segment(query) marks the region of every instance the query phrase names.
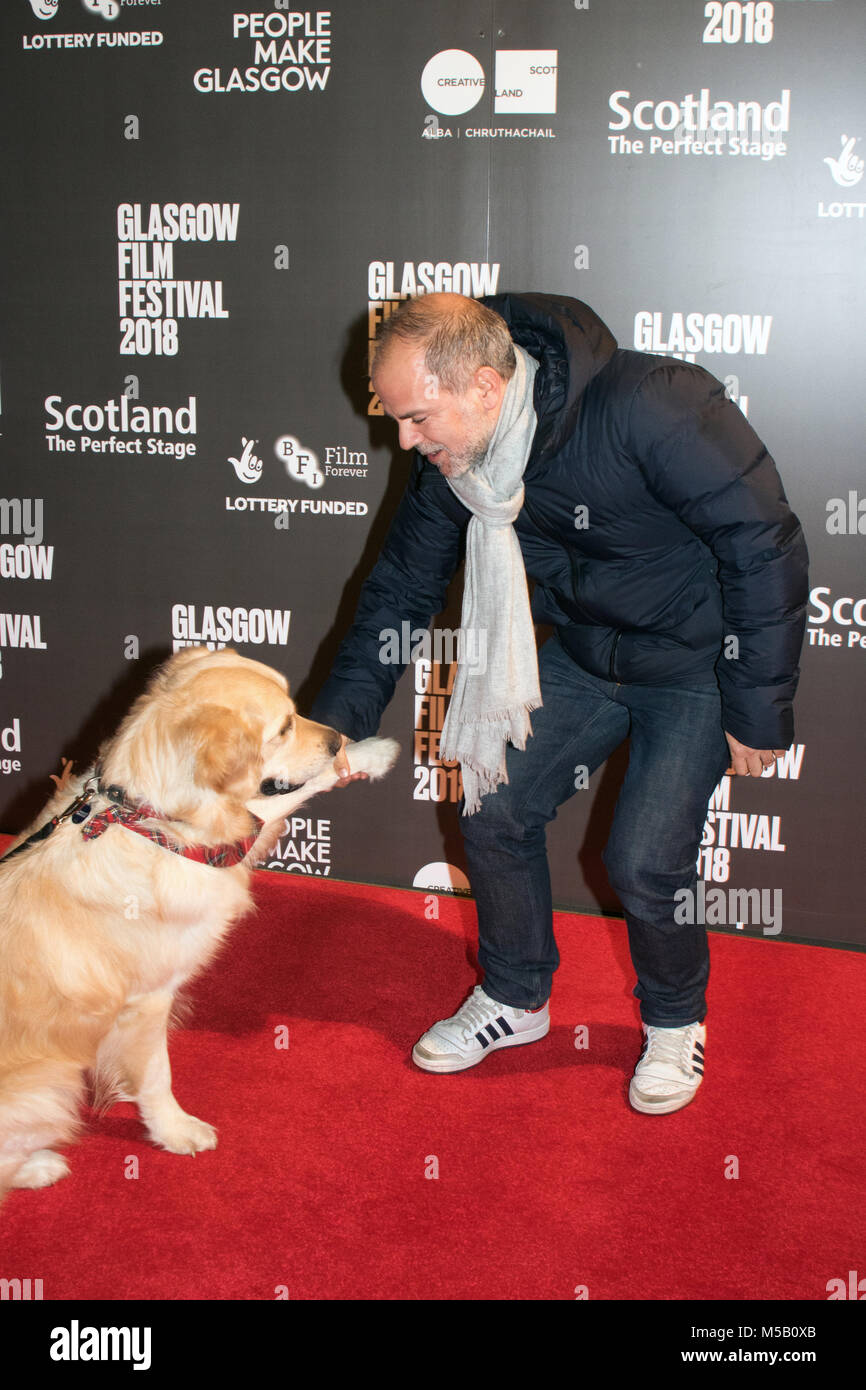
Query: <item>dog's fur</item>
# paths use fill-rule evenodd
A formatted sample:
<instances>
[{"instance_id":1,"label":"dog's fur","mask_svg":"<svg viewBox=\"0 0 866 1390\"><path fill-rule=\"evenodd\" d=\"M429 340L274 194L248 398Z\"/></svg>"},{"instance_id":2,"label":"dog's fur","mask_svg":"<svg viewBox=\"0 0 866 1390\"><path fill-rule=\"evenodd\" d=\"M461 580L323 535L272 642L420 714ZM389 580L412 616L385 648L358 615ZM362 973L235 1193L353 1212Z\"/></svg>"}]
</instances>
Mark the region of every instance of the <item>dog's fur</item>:
<instances>
[{"instance_id":1,"label":"dog's fur","mask_svg":"<svg viewBox=\"0 0 866 1390\"><path fill-rule=\"evenodd\" d=\"M88 1073L102 1105L118 1097L136 1101L150 1139L171 1152L192 1154L217 1145L215 1129L183 1111L172 1095L166 1032L177 991L214 956L232 924L251 907L251 869L272 850L296 806L340 781L333 765L342 740L336 731L297 716L284 676L229 649L217 652L191 647L164 663L99 757L104 786L120 785L129 800L156 808L159 820L148 822L178 844L211 846L235 842L255 833L255 816L265 822L251 851L234 867L216 867L188 859L121 825L111 825L100 837L87 841L72 820L64 820L50 836L0 864L0 1200L10 1187L45 1187L69 1171L65 1158L53 1150L76 1135ZM391 740L371 739L347 746L351 771L382 777L396 759L398 746ZM64 781L47 807L16 845L70 804L94 770ZM90 804L96 813L111 804L98 794ZM264 796L260 789L274 785L292 790Z\"/></svg>"}]
</instances>

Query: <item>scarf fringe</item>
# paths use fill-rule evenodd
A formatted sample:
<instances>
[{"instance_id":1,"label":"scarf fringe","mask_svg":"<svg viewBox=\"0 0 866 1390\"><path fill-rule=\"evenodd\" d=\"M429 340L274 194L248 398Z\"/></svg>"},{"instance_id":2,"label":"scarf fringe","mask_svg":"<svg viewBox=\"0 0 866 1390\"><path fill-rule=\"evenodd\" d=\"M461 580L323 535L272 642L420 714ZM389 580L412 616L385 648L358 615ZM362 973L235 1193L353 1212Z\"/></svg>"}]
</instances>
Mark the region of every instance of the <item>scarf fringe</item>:
<instances>
[{"instance_id":1,"label":"scarf fringe","mask_svg":"<svg viewBox=\"0 0 866 1390\"><path fill-rule=\"evenodd\" d=\"M468 767L479 776L494 776L493 772L476 761L470 752L461 752L460 745L465 742L465 735L470 730L501 723L510 727L502 729L503 755L505 747L509 742L520 751L525 750L527 738L533 736L529 716L530 712L540 707L543 701L539 698L508 711L484 714L473 720L457 724L454 730L443 728L443 737L440 744L440 756L443 761L459 761L463 767ZM497 783L504 779L497 777ZM521 730L520 725L526 726Z\"/></svg>"},{"instance_id":2,"label":"scarf fringe","mask_svg":"<svg viewBox=\"0 0 866 1390\"><path fill-rule=\"evenodd\" d=\"M541 707L543 702L540 695L517 705L500 710L482 712L470 718L456 720L460 728L468 728L488 724L501 722L505 723L515 721Z\"/></svg>"},{"instance_id":3,"label":"scarf fringe","mask_svg":"<svg viewBox=\"0 0 866 1390\"><path fill-rule=\"evenodd\" d=\"M504 766L496 771L482 766L475 760L469 761L464 759L462 765L465 803L463 814L466 816L474 814L479 810L482 796L495 792L500 785L508 783L508 776ZM472 775L467 778L467 773Z\"/></svg>"}]
</instances>

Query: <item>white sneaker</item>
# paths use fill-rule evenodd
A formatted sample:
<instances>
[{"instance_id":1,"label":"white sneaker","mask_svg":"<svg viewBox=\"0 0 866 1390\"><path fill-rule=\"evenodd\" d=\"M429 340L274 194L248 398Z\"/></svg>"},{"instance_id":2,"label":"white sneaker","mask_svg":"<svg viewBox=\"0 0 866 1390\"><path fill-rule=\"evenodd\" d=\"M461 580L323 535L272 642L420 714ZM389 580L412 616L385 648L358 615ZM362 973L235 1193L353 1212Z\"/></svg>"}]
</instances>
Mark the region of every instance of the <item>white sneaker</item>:
<instances>
[{"instance_id":1,"label":"white sneaker","mask_svg":"<svg viewBox=\"0 0 866 1390\"><path fill-rule=\"evenodd\" d=\"M643 1048L629 1087L629 1102L635 1110L645 1114L667 1114L686 1106L694 1097L703 1077L706 1027L696 1022L679 1028L665 1028L643 1025L645 1034Z\"/></svg>"},{"instance_id":2,"label":"white sneaker","mask_svg":"<svg viewBox=\"0 0 866 1390\"><path fill-rule=\"evenodd\" d=\"M418 1067L429 1072L448 1073L470 1068L498 1048L520 1045L541 1039L548 1033L550 1025L549 1001L535 1011L506 1006L488 997L478 984L458 1012L450 1018L437 1022L418 1040L411 1057Z\"/></svg>"}]
</instances>

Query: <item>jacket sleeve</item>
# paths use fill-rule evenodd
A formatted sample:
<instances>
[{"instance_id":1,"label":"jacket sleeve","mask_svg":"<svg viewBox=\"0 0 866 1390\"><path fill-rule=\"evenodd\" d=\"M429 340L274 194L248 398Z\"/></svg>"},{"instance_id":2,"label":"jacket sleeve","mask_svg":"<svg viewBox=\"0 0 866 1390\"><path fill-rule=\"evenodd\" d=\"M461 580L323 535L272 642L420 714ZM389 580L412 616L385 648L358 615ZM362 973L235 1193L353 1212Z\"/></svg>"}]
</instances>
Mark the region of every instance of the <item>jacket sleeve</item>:
<instances>
[{"instance_id":1,"label":"jacket sleeve","mask_svg":"<svg viewBox=\"0 0 866 1390\"><path fill-rule=\"evenodd\" d=\"M738 407L725 397L724 386L701 368L667 361L646 376L633 397L629 422L630 445L655 496L670 508L708 547L716 559L723 606L724 636L716 669L722 697L724 730L752 748L787 748L794 737L792 703L798 680L808 596L808 556L801 526L788 504L774 461Z\"/></svg>"},{"instance_id":2,"label":"jacket sleeve","mask_svg":"<svg viewBox=\"0 0 866 1390\"><path fill-rule=\"evenodd\" d=\"M404 658L419 639L418 629L426 633L432 618L444 608L449 584L459 562L462 536L470 514L454 496L434 467L415 455L414 468L378 560L363 586L352 627L341 644L330 675L312 705L311 716L356 740L374 734L408 661L395 659L395 652Z\"/></svg>"}]
</instances>

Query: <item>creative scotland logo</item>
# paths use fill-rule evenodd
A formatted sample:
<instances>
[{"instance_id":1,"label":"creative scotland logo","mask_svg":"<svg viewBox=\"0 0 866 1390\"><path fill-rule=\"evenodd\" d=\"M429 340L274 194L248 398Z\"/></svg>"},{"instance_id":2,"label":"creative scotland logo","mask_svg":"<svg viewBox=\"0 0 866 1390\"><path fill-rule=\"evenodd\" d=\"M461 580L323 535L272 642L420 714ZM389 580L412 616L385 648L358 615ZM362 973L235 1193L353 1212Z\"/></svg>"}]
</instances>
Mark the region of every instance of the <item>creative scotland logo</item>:
<instances>
[{"instance_id":1,"label":"creative scotland logo","mask_svg":"<svg viewBox=\"0 0 866 1390\"><path fill-rule=\"evenodd\" d=\"M493 110L497 115L551 114L557 111L558 50L502 49L495 53ZM465 114L479 104L487 89L487 79L481 62L473 55L461 49L446 49L432 56L425 65L421 77L421 91L428 106L439 114L452 116Z\"/></svg>"},{"instance_id":2,"label":"creative scotland logo","mask_svg":"<svg viewBox=\"0 0 866 1390\"><path fill-rule=\"evenodd\" d=\"M437 861L426 864L415 873L412 886L417 889L462 896L469 896L471 892L469 881L464 872L454 865L444 861Z\"/></svg>"}]
</instances>

